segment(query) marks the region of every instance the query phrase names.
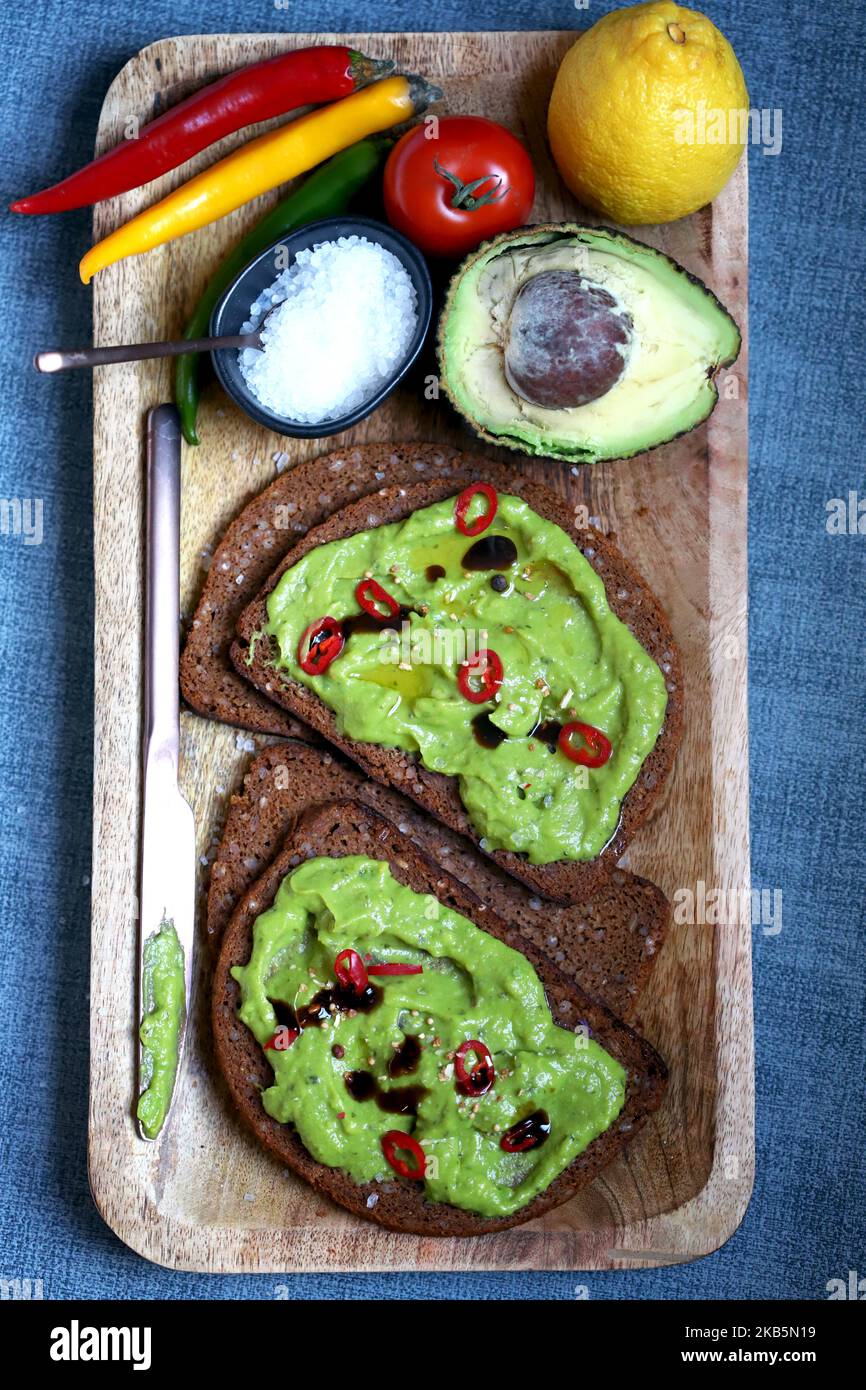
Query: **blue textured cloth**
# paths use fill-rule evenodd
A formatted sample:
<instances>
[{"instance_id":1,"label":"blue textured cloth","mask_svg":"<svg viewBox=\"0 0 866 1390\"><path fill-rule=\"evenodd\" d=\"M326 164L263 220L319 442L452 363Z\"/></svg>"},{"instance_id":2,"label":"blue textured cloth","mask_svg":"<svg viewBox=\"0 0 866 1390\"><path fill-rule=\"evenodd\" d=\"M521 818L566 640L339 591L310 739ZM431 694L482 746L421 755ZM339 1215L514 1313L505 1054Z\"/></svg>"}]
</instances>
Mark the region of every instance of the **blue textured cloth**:
<instances>
[{"instance_id":1,"label":"blue textured cloth","mask_svg":"<svg viewBox=\"0 0 866 1390\"><path fill-rule=\"evenodd\" d=\"M783 930L754 938L757 1041L758 1173L753 1203L739 1232L720 1252L687 1267L583 1276L592 1297L824 1298L827 1281L866 1267L863 1237L864 871L864 536L827 533L827 500L866 494L863 464L863 206L864 128L859 103L866 62L866 28L861 0L838 0L832 15L807 1L732 0L703 6L729 36L744 65L753 106L783 111L783 149L775 158L751 150L751 740L753 877L756 885L784 890ZM42 544L0 535L3 650L0 908L3 928L0 998L0 1140L3 1157L0 1276L43 1278L45 1297L267 1298L285 1277L208 1277L166 1272L133 1255L103 1225L90 1200L86 1174L89 874L92 747L91 383L86 373L41 381L28 366L37 346L86 342L90 333L89 293L77 282L76 262L89 243L89 212L36 222L0 215L0 347L5 396L0 424L0 495L43 501ZM243 5L223 0L143 0L133 7L104 0L43 0L36 6L13 0L0 8L5 63L2 90L4 202L79 166L91 153L101 101L113 75L137 49L166 34L233 30L584 27L612 6L592 0L588 10L561 0L490 0L482 7L452 0L421 8L404 0ZM292 1277L294 1297L478 1297L476 1276L401 1275ZM575 1275L485 1275L484 1290L492 1298L572 1298Z\"/></svg>"}]
</instances>

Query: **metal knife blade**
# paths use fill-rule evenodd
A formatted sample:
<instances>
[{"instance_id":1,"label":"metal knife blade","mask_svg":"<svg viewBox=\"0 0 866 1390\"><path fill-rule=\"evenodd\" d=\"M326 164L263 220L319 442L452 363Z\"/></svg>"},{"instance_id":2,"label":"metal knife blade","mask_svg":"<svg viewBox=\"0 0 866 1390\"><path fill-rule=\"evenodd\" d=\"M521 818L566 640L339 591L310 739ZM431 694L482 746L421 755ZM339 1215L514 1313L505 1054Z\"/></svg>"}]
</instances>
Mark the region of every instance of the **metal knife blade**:
<instances>
[{"instance_id":1,"label":"metal knife blade","mask_svg":"<svg viewBox=\"0 0 866 1390\"><path fill-rule=\"evenodd\" d=\"M147 425L147 495L145 659L143 774L138 944L140 1022L150 1004L145 998L145 945L166 921L173 924L183 955L184 1005L178 1038L177 1063L170 1101L159 1129L163 1129L177 1088L190 1001L194 936L196 855L194 816L178 785L180 726L179 717L180 425L175 407L163 404L149 411ZM139 1092L149 1079L144 1046L139 1046ZM158 1137L145 1133L139 1120L139 1133L143 1139Z\"/></svg>"}]
</instances>

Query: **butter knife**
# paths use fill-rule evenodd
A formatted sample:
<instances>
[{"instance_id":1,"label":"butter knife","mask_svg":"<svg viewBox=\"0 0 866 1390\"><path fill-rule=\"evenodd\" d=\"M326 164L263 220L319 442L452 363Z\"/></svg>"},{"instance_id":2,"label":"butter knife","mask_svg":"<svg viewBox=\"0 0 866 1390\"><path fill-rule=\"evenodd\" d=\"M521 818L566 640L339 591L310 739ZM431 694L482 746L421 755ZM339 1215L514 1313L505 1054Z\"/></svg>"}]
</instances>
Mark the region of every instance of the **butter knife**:
<instances>
[{"instance_id":1,"label":"butter knife","mask_svg":"<svg viewBox=\"0 0 866 1390\"><path fill-rule=\"evenodd\" d=\"M146 610L145 623L143 781L138 941L139 963L139 1049L137 1121L141 1138L156 1139L167 1120L179 1073L189 1008L194 935L196 854L194 816L178 785L180 724L179 709L180 424L176 407L163 404L149 411L147 423L146 506Z\"/></svg>"}]
</instances>

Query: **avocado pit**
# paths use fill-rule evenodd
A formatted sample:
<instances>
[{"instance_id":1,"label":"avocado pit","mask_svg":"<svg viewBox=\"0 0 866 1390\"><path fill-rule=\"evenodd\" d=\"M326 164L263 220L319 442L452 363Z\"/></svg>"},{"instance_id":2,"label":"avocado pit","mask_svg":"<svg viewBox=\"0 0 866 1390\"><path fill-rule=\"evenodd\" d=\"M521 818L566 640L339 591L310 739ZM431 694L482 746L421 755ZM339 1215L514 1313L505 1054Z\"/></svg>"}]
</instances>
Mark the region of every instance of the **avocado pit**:
<instances>
[{"instance_id":1,"label":"avocado pit","mask_svg":"<svg viewBox=\"0 0 866 1390\"><path fill-rule=\"evenodd\" d=\"M510 313L504 351L504 372L509 385L518 396L532 404L551 409L575 408L607 394L624 373L633 334L633 322L611 293L576 270L550 270L539 273L524 283L516 296Z\"/></svg>"}]
</instances>

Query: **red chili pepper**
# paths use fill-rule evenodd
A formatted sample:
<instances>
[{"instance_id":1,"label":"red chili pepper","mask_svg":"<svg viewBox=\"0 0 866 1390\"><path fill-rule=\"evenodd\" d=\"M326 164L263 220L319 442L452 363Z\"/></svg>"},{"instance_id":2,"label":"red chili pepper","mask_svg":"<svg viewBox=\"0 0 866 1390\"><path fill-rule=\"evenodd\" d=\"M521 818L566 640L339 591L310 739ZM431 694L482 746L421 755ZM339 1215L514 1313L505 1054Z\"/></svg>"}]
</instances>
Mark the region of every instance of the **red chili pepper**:
<instances>
[{"instance_id":1,"label":"red chili pepper","mask_svg":"<svg viewBox=\"0 0 866 1390\"><path fill-rule=\"evenodd\" d=\"M358 585L355 591L356 600L364 611L370 616L382 621L398 616L400 612L400 604L390 595L374 579L364 579ZM387 611L383 613L375 604L384 604Z\"/></svg>"},{"instance_id":2,"label":"red chili pepper","mask_svg":"<svg viewBox=\"0 0 866 1390\"><path fill-rule=\"evenodd\" d=\"M466 662L462 663L458 671L458 686L462 695L472 703L482 703L491 700L502 684L503 676L503 664L495 651L482 649ZM475 678L481 683L476 687L471 683Z\"/></svg>"},{"instance_id":3,"label":"red chili pepper","mask_svg":"<svg viewBox=\"0 0 866 1390\"><path fill-rule=\"evenodd\" d=\"M264 1050L286 1051L290 1048L300 1035L299 1030L280 1025L274 1034L264 1046Z\"/></svg>"},{"instance_id":4,"label":"red chili pepper","mask_svg":"<svg viewBox=\"0 0 866 1390\"><path fill-rule=\"evenodd\" d=\"M455 508L455 524L460 533L469 537L474 537L486 530L493 523L498 507L498 496L493 486L485 483L477 483L469 486L457 497ZM468 508L476 495L482 495L487 499L488 505L487 510L471 522L467 520Z\"/></svg>"},{"instance_id":5,"label":"red chili pepper","mask_svg":"<svg viewBox=\"0 0 866 1390\"><path fill-rule=\"evenodd\" d=\"M371 965L367 967L367 974L371 976L405 976L423 973L423 966L416 964L384 963L377 965Z\"/></svg>"},{"instance_id":6,"label":"red chili pepper","mask_svg":"<svg viewBox=\"0 0 866 1390\"><path fill-rule=\"evenodd\" d=\"M595 769L605 764L611 756L612 746L605 734L597 728L578 721L573 721L563 726L558 737L558 747L573 762ZM579 733L583 737L586 746L575 747L571 741L573 735Z\"/></svg>"},{"instance_id":7,"label":"red chili pepper","mask_svg":"<svg viewBox=\"0 0 866 1390\"><path fill-rule=\"evenodd\" d=\"M347 95L394 68L393 62L367 59L362 54L342 46L318 46L289 52L243 68L199 90L84 167L48 189L10 204L13 212L30 214L57 212L89 205L141 186L176 167L220 139L247 126L285 114L301 106L330 102Z\"/></svg>"},{"instance_id":8,"label":"red chili pepper","mask_svg":"<svg viewBox=\"0 0 866 1390\"><path fill-rule=\"evenodd\" d=\"M454 1059L455 1073L459 1088L465 1095L480 1096L486 1094L491 1088L495 1079L495 1071L491 1054L485 1044L477 1040L468 1040L463 1042L456 1052ZM465 1058L471 1053L475 1053L476 1063L469 1072L465 1065Z\"/></svg>"},{"instance_id":9,"label":"red chili pepper","mask_svg":"<svg viewBox=\"0 0 866 1390\"><path fill-rule=\"evenodd\" d=\"M298 645L297 658L301 667L307 674L314 675L322 674L342 650L345 642L341 624L331 616L325 616L309 626L302 635Z\"/></svg>"},{"instance_id":10,"label":"red chili pepper","mask_svg":"<svg viewBox=\"0 0 866 1390\"><path fill-rule=\"evenodd\" d=\"M335 960L334 969L338 981L344 988L351 989L357 994L361 994L368 986L367 971L359 954L352 949L347 949L340 952Z\"/></svg>"},{"instance_id":11,"label":"red chili pepper","mask_svg":"<svg viewBox=\"0 0 866 1390\"><path fill-rule=\"evenodd\" d=\"M381 1146L385 1157L388 1162L400 1176L416 1180L423 1180L426 1170L426 1155L420 1144L411 1136L399 1130L387 1131L382 1137ZM405 1160L397 1157L398 1151L410 1153L416 1166L412 1169Z\"/></svg>"}]
</instances>

